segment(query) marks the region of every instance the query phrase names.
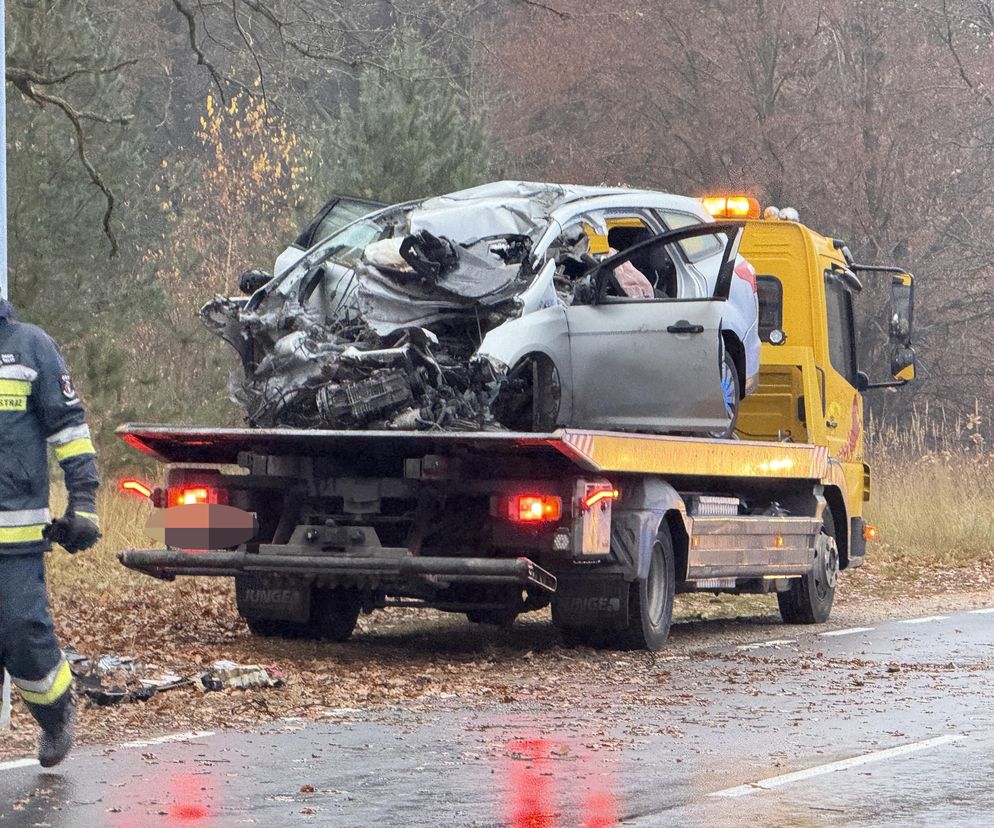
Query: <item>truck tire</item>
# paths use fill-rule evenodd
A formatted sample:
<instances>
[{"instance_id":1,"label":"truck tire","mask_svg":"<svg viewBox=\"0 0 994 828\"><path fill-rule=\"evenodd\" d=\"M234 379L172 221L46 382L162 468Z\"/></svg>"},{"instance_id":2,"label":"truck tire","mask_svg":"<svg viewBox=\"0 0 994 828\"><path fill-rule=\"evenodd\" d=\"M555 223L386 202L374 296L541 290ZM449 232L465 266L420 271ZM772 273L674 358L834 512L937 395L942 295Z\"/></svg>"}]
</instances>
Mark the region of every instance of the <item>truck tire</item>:
<instances>
[{"instance_id":1,"label":"truck tire","mask_svg":"<svg viewBox=\"0 0 994 828\"><path fill-rule=\"evenodd\" d=\"M823 519L823 526L813 554L815 559L812 571L808 574L792 580L789 589L776 593L782 620L789 624L813 624L826 622L829 618L834 599L839 563L835 524L831 512L826 508Z\"/></svg>"},{"instance_id":2,"label":"truck tire","mask_svg":"<svg viewBox=\"0 0 994 828\"><path fill-rule=\"evenodd\" d=\"M340 587L315 589L312 596L311 616L307 626L310 636L317 639L339 642L347 641L352 635L362 608L362 596L357 590Z\"/></svg>"},{"instance_id":3,"label":"truck tire","mask_svg":"<svg viewBox=\"0 0 994 828\"><path fill-rule=\"evenodd\" d=\"M511 627L514 623L518 614L516 609L479 609L466 611L466 616L469 621L474 624L485 624L505 628Z\"/></svg>"},{"instance_id":4,"label":"truck tire","mask_svg":"<svg viewBox=\"0 0 994 828\"><path fill-rule=\"evenodd\" d=\"M252 634L264 637L276 637L294 639L305 637L308 629L306 625L301 623L253 616L242 616Z\"/></svg>"},{"instance_id":5,"label":"truck tire","mask_svg":"<svg viewBox=\"0 0 994 828\"><path fill-rule=\"evenodd\" d=\"M629 625L627 629L619 632L615 640L621 649L644 649L655 652L661 650L667 640L671 623L675 589L675 565L672 539L668 528L664 524L655 540L650 556L649 569L645 578L636 579L630 586L629 603Z\"/></svg>"}]
</instances>

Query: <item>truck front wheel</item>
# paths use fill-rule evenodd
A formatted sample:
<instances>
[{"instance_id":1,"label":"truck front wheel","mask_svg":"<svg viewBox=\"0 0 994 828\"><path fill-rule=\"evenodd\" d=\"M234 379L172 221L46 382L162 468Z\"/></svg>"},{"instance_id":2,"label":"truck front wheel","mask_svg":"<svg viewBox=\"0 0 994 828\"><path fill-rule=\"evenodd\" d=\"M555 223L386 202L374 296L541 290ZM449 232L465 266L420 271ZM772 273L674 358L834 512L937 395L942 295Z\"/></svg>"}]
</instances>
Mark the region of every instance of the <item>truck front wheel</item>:
<instances>
[{"instance_id":1,"label":"truck front wheel","mask_svg":"<svg viewBox=\"0 0 994 828\"><path fill-rule=\"evenodd\" d=\"M644 649L652 651L660 651L667 640L671 623L675 588L675 566L672 539L668 528L664 526L660 531L653 545L646 577L638 579L630 584L629 605L629 625L627 630L621 631L618 642L624 649Z\"/></svg>"},{"instance_id":2,"label":"truck front wheel","mask_svg":"<svg viewBox=\"0 0 994 828\"><path fill-rule=\"evenodd\" d=\"M839 568L839 558L834 520L830 511L825 509L822 530L812 554L814 558L812 571L800 578L793 579L788 590L776 593L782 620L789 624L813 624L827 622L831 613Z\"/></svg>"}]
</instances>

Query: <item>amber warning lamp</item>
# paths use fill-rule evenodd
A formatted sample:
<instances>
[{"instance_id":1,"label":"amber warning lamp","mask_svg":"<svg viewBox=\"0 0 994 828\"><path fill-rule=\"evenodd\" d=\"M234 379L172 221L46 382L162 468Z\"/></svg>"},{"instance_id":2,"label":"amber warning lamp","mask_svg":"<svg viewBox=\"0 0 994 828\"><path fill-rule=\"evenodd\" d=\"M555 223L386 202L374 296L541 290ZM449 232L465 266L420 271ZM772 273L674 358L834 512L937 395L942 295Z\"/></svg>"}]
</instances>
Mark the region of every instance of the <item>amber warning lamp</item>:
<instances>
[{"instance_id":1,"label":"amber warning lamp","mask_svg":"<svg viewBox=\"0 0 994 828\"><path fill-rule=\"evenodd\" d=\"M717 219L755 219L761 216L761 208L757 199L751 196L743 195L726 195L724 196L705 196L701 200L706 211L713 217Z\"/></svg>"}]
</instances>

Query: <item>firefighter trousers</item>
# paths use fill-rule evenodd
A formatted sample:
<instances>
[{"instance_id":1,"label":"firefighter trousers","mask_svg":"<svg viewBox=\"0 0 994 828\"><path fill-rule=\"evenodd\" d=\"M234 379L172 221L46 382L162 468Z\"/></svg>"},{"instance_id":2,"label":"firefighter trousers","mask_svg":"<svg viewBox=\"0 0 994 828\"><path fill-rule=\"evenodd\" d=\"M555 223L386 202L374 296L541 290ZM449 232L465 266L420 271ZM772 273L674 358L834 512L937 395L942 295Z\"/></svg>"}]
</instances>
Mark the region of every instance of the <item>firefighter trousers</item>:
<instances>
[{"instance_id":1,"label":"firefighter trousers","mask_svg":"<svg viewBox=\"0 0 994 828\"><path fill-rule=\"evenodd\" d=\"M57 641L48 602L43 553L0 554L0 667L9 673L13 684L38 718L36 708L53 705L60 701L70 688L72 679L68 664Z\"/></svg>"}]
</instances>

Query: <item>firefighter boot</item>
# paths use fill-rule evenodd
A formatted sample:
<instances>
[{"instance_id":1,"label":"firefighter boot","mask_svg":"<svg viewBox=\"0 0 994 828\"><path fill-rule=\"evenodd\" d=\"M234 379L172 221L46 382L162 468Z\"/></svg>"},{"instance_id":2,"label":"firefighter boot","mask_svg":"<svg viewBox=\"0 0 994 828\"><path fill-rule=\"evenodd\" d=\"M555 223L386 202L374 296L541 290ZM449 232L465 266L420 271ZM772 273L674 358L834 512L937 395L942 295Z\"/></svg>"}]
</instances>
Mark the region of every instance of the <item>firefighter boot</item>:
<instances>
[{"instance_id":1,"label":"firefighter boot","mask_svg":"<svg viewBox=\"0 0 994 828\"><path fill-rule=\"evenodd\" d=\"M28 708L43 730L39 739L38 759L41 766L45 768L53 767L61 762L70 751L74 737L76 717L76 703L72 690L68 688L59 699L52 704L46 705L27 703Z\"/></svg>"}]
</instances>

